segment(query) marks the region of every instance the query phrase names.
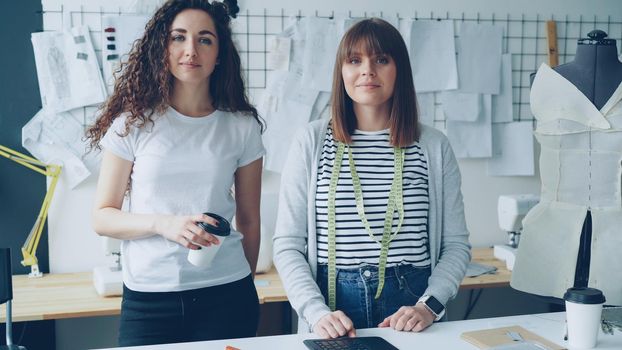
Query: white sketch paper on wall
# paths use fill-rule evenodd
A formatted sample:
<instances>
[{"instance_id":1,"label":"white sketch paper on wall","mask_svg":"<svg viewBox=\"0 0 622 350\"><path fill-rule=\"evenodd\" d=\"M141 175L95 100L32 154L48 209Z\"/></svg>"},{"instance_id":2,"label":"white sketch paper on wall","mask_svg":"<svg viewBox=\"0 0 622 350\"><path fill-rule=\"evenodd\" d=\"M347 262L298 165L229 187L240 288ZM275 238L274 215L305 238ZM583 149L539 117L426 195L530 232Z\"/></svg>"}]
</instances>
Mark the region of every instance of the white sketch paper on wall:
<instances>
[{"instance_id":1,"label":"white sketch paper on wall","mask_svg":"<svg viewBox=\"0 0 622 350\"><path fill-rule=\"evenodd\" d=\"M513 104L512 75L512 54L502 54L501 75L501 83L500 94L492 96L492 117L493 123L509 122L513 122Z\"/></svg>"},{"instance_id":2,"label":"white sketch paper on wall","mask_svg":"<svg viewBox=\"0 0 622 350\"><path fill-rule=\"evenodd\" d=\"M417 100L419 121L424 124L429 126L434 127L435 111L436 110L435 103L435 93L417 93L416 96Z\"/></svg>"},{"instance_id":3,"label":"white sketch paper on wall","mask_svg":"<svg viewBox=\"0 0 622 350\"><path fill-rule=\"evenodd\" d=\"M74 27L69 31L38 32L31 35L41 99L43 108L50 112L61 112L81 107L100 103L105 100L106 94L98 63L87 26Z\"/></svg>"},{"instance_id":4,"label":"white sketch paper on wall","mask_svg":"<svg viewBox=\"0 0 622 350\"><path fill-rule=\"evenodd\" d=\"M459 30L456 48L458 59L459 91L463 92L489 94L498 94L500 90L501 74L501 65L502 45L503 27L492 25L493 24L461 22L458 26Z\"/></svg>"},{"instance_id":5,"label":"white sketch paper on wall","mask_svg":"<svg viewBox=\"0 0 622 350\"><path fill-rule=\"evenodd\" d=\"M307 18L303 18L299 20L295 18L290 18L285 28L277 37L291 40L290 49L288 70L291 72L303 75L303 69L307 22Z\"/></svg>"},{"instance_id":6,"label":"white sketch paper on wall","mask_svg":"<svg viewBox=\"0 0 622 350\"><path fill-rule=\"evenodd\" d=\"M307 19L306 34L303 59L303 73L302 77L309 85L312 88L323 91L331 91L332 87L332 74L339 41L337 22L332 19L311 17Z\"/></svg>"},{"instance_id":7,"label":"white sketch paper on wall","mask_svg":"<svg viewBox=\"0 0 622 350\"><path fill-rule=\"evenodd\" d=\"M533 136L533 129L532 122L528 121L524 122L502 123L492 125L494 151L493 157L487 161L487 172L489 176L530 176L534 175L534 159Z\"/></svg>"},{"instance_id":8,"label":"white sketch paper on wall","mask_svg":"<svg viewBox=\"0 0 622 350\"><path fill-rule=\"evenodd\" d=\"M409 37L409 49L415 87L418 92L426 92L448 90L458 89L458 78L456 58L456 50L454 36L454 22L449 20L443 21L416 20L411 22L411 29Z\"/></svg>"},{"instance_id":9,"label":"white sketch paper on wall","mask_svg":"<svg viewBox=\"0 0 622 350\"><path fill-rule=\"evenodd\" d=\"M78 117L74 115L83 112L78 110L57 113L42 109L22 128L22 145L33 155L42 162L62 165L61 177L63 177L70 188L74 188L88 177L98 164L98 152L86 154L86 144L82 140L84 133L84 127Z\"/></svg>"},{"instance_id":10,"label":"white sketch paper on wall","mask_svg":"<svg viewBox=\"0 0 622 350\"><path fill-rule=\"evenodd\" d=\"M266 151L264 169L280 173L285 162L291 141L298 129L306 125L310 120L314 105L319 94L318 90L300 87L300 76L294 73L279 71L274 71L270 74L268 85L262 97L262 101L258 107L261 114L265 116L268 126L262 137Z\"/></svg>"},{"instance_id":11,"label":"white sketch paper on wall","mask_svg":"<svg viewBox=\"0 0 622 350\"><path fill-rule=\"evenodd\" d=\"M471 93L463 93L456 90L451 91L445 91L437 94L440 98L442 105L442 109L446 120L474 122L478 120L482 111L482 101L483 99L481 94Z\"/></svg>"},{"instance_id":12,"label":"white sketch paper on wall","mask_svg":"<svg viewBox=\"0 0 622 350\"><path fill-rule=\"evenodd\" d=\"M488 158L492 156L491 99L491 95L483 95L482 102L483 106L482 112L478 120L473 122L453 121L447 120L447 135L457 158Z\"/></svg>"},{"instance_id":13,"label":"white sketch paper on wall","mask_svg":"<svg viewBox=\"0 0 622 350\"><path fill-rule=\"evenodd\" d=\"M268 44L268 51L266 59L266 68L270 70L283 70L287 71L289 68L290 57L291 47L292 42L291 38L281 37L274 37Z\"/></svg>"}]
</instances>

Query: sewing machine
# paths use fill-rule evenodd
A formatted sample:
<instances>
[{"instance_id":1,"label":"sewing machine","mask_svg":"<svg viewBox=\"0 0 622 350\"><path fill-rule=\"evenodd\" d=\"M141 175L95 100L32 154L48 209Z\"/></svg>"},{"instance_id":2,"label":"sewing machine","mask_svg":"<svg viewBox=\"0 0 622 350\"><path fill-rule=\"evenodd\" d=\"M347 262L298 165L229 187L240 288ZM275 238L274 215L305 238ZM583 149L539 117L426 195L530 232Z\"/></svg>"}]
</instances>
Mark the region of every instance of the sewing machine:
<instances>
[{"instance_id":1,"label":"sewing machine","mask_svg":"<svg viewBox=\"0 0 622 350\"><path fill-rule=\"evenodd\" d=\"M120 261L120 240L107 237L102 237L102 242L103 248L106 254L115 258L115 262L109 266L98 266L93 269L93 283L98 294L102 296L115 296L122 295L122 289L123 285L122 278L122 273Z\"/></svg>"},{"instance_id":2,"label":"sewing machine","mask_svg":"<svg viewBox=\"0 0 622 350\"><path fill-rule=\"evenodd\" d=\"M497 205L499 227L508 234L508 244L494 245L494 256L499 259L505 261L507 267L510 272L513 268L517 248L519 244L522 227L522 220L532 207L536 205L539 201L539 196L531 194L521 194L517 195L501 195L498 200L498 207Z\"/></svg>"}]
</instances>

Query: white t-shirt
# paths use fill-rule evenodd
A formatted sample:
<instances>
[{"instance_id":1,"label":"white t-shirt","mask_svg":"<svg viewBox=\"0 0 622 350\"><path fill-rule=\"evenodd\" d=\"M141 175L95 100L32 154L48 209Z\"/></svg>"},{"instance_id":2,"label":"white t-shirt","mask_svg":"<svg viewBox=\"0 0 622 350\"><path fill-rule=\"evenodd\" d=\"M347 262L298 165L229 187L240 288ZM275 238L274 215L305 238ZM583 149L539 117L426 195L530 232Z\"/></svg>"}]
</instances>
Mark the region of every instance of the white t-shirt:
<instances>
[{"instance_id":1,"label":"white t-shirt","mask_svg":"<svg viewBox=\"0 0 622 350\"><path fill-rule=\"evenodd\" d=\"M210 212L218 214L230 221L235 213L235 201L231 191L234 181L234 172L240 167L247 165L263 156L265 151L261 141L260 126L254 118L237 113L216 111L207 116L198 118L185 116L169 107L163 115L153 116L154 123L148 123L141 128L131 127L128 135L124 137L118 136L124 132L125 116L117 117L101 142L103 148L122 158L133 162L128 209L130 213L185 215ZM126 286L132 290L148 292L177 291L207 287L233 282L245 277L250 273L241 242L242 235L232 229L231 235L226 239L209 268L196 267L187 261L188 249L159 235L124 241L122 247L123 279Z\"/></svg>"}]
</instances>

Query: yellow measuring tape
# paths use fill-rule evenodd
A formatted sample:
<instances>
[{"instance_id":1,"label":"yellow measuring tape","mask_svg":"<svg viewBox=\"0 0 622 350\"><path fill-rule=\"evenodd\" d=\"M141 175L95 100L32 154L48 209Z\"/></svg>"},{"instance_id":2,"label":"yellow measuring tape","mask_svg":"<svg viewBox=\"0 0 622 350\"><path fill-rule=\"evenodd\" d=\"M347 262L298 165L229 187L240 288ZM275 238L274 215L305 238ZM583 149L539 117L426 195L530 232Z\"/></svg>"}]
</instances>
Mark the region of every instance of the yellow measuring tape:
<instances>
[{"instance_id":1,"label":"yellow measuring tape","mask_svg":"<svg viewBox=\"0 0 622 350\"><path fill-rule=\"evenodd\" d=\"M369 236L381 246L379 261L379 283L375 298L379 298L384 286L386 264L390 242L400 230L404 217L403 194L403 184L402 177L404 158L404 148L394 148L394 175L388 200L384 224L382 240L378 241L375 237L365 216L362 190L360 180L356 170L351 148L348 146L348 161L354 190L357 212ZM337 185L345 148L345 143L338 142L338 146L331 175L328 196L328 291L329 307L333 312L336 308L336 217L335 202ZM399 222L396 231L391 234L394 210L398 210Z\"/></svg>"}]
</instances>

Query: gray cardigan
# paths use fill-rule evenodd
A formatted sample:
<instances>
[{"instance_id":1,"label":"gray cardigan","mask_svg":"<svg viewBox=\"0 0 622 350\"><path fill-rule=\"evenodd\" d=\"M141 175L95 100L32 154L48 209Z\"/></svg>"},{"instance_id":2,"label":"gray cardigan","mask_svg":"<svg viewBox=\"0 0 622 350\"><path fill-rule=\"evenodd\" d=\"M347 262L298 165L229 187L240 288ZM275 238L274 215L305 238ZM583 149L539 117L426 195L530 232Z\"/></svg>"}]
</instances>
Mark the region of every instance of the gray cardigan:
<instances>
[{"instance_id":1,"label":"gray cardigan","mask_svg":"<svg viewBox=\"0 0 622 350\"><path fill-rule=\"evenodd\" d=\"M274 262L286 290L289 301L299 316L298 332L308 332L315 323L330 311L315 281L317 266L317 255L315 199L317 171L323 143L329 120L323 119L312 122L305 128L298 132L292 143L281 177L279 204L275 233L273 241ZM429 194L428 233L432 271L425 294L433 296L444 304L456 295L470 259L470 247L464 215L464 209L461 191L461 178L457 162L447 139L440 131L422 125L419 143L424 150L428 166Z\"/></svg>"}]
</instances>

